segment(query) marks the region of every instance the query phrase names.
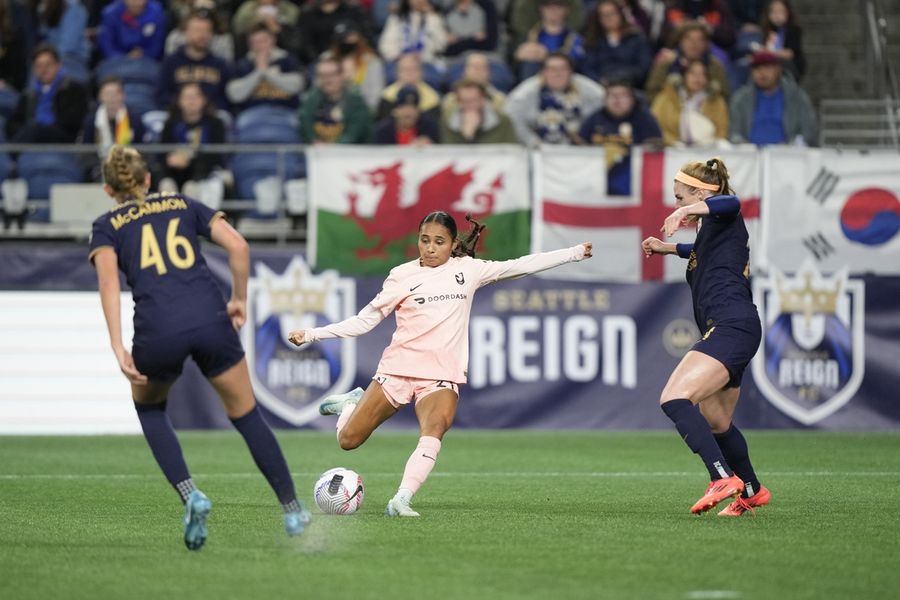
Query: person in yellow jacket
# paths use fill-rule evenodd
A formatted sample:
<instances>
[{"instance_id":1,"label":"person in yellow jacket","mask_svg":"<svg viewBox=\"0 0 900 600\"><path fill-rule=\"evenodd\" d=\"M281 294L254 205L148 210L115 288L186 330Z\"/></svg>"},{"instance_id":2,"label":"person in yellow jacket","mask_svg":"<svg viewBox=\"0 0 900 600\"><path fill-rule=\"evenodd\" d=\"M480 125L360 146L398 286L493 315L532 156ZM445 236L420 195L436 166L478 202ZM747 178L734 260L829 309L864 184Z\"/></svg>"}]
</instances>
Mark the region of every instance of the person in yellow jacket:
<instances>
[{"instance_id":1,"label":"person in yellow jacket","mask_svg":"<svg viewBox=\"0 0 900 600\"><path fill-rule=\"evenodd\" d=\"M662 131L664 141L667 146L681 145L688 146L710 146L728 138L728 105L714 82L710 82L707 64L700 60L689 61L682 74L674 74L668 78L661 91L652 102L651 111L656 118Z\"/></svg>"}]
</instances>

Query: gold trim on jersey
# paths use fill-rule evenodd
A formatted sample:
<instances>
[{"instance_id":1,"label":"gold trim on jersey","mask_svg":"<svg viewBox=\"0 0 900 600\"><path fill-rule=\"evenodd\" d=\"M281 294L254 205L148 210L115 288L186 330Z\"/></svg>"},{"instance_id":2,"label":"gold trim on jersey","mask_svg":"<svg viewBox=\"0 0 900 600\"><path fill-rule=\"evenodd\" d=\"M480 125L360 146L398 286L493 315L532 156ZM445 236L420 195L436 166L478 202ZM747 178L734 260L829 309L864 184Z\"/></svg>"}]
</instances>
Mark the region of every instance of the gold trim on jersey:
<instances>
[{"instance_id":1,"label":"gold trim on jersey","mask_svg":"<svg viewBox=\"0 0 900 600\"><path fill-rule=\"evenodd\" d=\"M221 211L217 211L210 219L208 223L208 227L211 229L212 226L215 221L221 218L222 219L226 218L226 217L225 213Z\"/></svg>"},{"instance_id":2,"label":"gold trim on jersey","mask_svg":"<svg viewBox=\"0 0 900 600\"><path fill-rule=\"evenodd\" d=\"M89 262L93 263L94 257L102 250L107 248L111 250L115 251L114 247L110 245L103 245L95 248L90 252L88 258Z\"/></svg>"}]
</instances>

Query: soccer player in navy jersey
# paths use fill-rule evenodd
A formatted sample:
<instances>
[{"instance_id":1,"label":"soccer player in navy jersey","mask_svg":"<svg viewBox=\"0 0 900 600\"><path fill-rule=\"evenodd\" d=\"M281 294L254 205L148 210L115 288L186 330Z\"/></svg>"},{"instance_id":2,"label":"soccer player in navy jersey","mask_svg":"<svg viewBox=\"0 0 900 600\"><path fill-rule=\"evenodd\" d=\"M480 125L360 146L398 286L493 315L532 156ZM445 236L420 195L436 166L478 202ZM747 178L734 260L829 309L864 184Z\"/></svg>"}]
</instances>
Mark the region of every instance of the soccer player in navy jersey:
<instances>
[{"instance_id":1,"label":"soccer player in navy jersey","mask_svg":"<svg viewBox=\"0 0 900 600\"><path fill-rule=\"evenodd\" d=\"M151 179L147 166L138 151L117 144L111 148L103 164L104 189L118 204L93 222L89 256L97 271L100 295L112 347L121 370L131 383L133 400L146 439L159 466L184 503L184 542L191 551L201 549L207 537L206 519L212 502L197 488L188 471L178 439L165 410L168 391L180 374L185 358L191 356L219 394L228 417L245 440L257 466L269 482L283 508L286 533L299 536L310 521L310 514L296 496L293 481L277 440L256 405L249 378L249 372L237 331L246 320L246 303L250 253L246 241L217 212L180 194L147 194ZM210 239L227 250L232 280L232 295L227 305L200 252L199 237ZM124 346L121 333L119 269L124 275L134 297L134 335L131 355Z\"/></svg>"},{"instance_id":2,"label":"soccer player in navy jersey","mask_svg":"<svg viewBox=\"0 0 900 600\"><path fill-rule=\"evenodd\" d=\"M708 511L727 498L739 496L720 512L719 516L739 516L756 507L768 504L772 494L759 483L750 460L746 440L731 420L739 397L742 374L759 347L761 328L757 307L753 304L749 279L748 235L740 210L740 202L730 188L726 166L719 158L702 162L690 162L683 166L675 177L674 190L677 208L665 221L661 230L670 238L678 229L696 224L698 231L694 244L673 244L650 237L641 242L645 255L676 254L688 260L686 277L692 293L695 320L703 336L683 358L670 377L660 397L661 407L691 450L700 456L709 471L711 481L706 492L690 509L696 515Z\"/></svg>"}]
</instances>

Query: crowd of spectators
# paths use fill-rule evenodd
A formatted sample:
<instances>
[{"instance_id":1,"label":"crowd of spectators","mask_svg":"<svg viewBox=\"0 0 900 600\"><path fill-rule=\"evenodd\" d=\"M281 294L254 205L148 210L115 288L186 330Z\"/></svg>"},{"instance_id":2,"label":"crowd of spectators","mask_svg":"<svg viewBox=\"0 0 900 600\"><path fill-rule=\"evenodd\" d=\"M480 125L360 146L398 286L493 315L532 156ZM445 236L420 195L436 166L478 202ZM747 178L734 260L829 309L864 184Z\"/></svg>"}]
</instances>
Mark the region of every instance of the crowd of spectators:
<instances>
[{"instance_id":1,"label":"crowd of spectators","mask_svg":"<svg viewBox=\"0 0 900 600\"><path fill-rule=\"evenodd\" d=\"M800 27L788 0L171 0L0 0L0 138L19 143L85 143L99 146L93 162L84 166L87 180L98 178L96 155L113 143L161 142L185 145L183 151L169 153L159 160L158 173L164 187L180 190L227 168L223 156L204 157L201 145L235 140L234 127L243 114L268 108L276 115L285 114L300 144L460 144L505 143L603 146L606 153L611 193L629 193L629 149L638 143L664 146L724 146L731 143L816 145L817 133L813 106L800 84L806 68Z\"/></svg>"}]
</instances>

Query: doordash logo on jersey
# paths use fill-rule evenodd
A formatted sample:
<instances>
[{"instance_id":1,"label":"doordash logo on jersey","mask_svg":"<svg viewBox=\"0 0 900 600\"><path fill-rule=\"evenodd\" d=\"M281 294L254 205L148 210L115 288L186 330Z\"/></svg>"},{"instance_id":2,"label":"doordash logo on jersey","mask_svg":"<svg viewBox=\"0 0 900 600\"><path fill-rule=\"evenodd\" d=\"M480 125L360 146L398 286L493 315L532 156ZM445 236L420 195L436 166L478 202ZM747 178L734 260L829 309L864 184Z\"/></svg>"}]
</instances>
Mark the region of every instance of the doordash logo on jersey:
<instances>
[{"instance_id":1,"label":"doordash logo on jersey","mask_svg":"<svg viewBox=\"0 0 900 600\"><path fill-rule=\"evenodd\" d=\"M449 294L443 294L428 296L421 296L414 298L415 302L421 305L425 303L437 302L453 300L467 300L468 295L464 293L451 293Z\"/></svg>"}]
</instances>

